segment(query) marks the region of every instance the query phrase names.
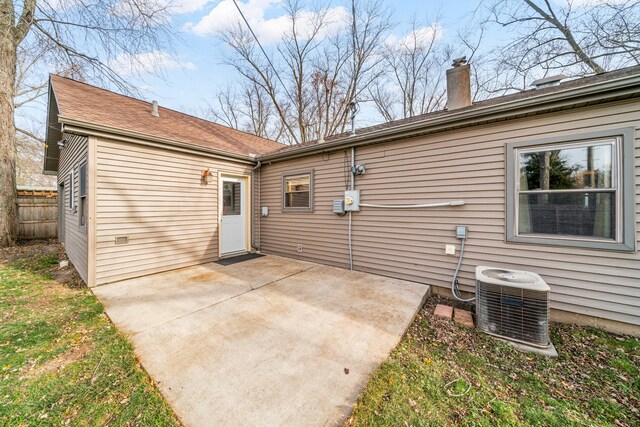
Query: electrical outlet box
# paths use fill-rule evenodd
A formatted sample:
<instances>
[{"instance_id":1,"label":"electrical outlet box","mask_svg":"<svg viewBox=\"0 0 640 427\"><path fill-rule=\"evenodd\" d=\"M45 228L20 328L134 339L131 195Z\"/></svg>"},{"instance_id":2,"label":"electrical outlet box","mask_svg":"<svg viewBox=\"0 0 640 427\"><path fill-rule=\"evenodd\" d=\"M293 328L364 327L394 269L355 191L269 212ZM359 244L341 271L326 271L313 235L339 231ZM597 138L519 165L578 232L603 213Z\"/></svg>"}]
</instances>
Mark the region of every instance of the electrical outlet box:
<instances>
[{"instance_id":1,"label":"electrical outlet box","mask_svg":"<svg viewBox=\"0 0 640 427\"><path fill-rule=\"evenodd\" d=\"M360 190L346 190L344 200L345 207L345 211L359 211L360 194Z\"/></svg>"},{"instance_id":2,"label":"electrical outlet box","mask_svg":"<svg viewBox=\"0 0 640 427\"><path fill-rule=\"evenodd\" d=\"M296 248L296 250L298 253L302 253L303 251L303 246L302 244L298 244Z\"/></svg>"},{"instance_id":3,"label":"electrical outlet box","mask_svg":"<svg viewBox=\"0 0 640 427\"><path fill-rule=\"evenodd\" d=\"M263 206L262 208L261 206L261 214L264 218L265 217L269 215L269 208L267 206Z\"/></svg>"},{"instance_id":4,"label":"electrical outlet box","mask_svg":"<svg viewBox=\"0 0 640 427\"><path fill-rule=\"evenodd\" d=\"M466 239L467 237L467 227L465 226L456 226L456 238L461 239Z\"/></svg>"},{"instance_id":5,"label":"electrical outlet box","mask_svg":"<svg viewBox=\"0 0 640 427\"><path fill-rule=\"evenodd\" d=\"M445 244L445 254L448 255L455 255L455 251L456 251L455 245L451 245L447 244L446 246Z\"/></svg>"}]
</instances>

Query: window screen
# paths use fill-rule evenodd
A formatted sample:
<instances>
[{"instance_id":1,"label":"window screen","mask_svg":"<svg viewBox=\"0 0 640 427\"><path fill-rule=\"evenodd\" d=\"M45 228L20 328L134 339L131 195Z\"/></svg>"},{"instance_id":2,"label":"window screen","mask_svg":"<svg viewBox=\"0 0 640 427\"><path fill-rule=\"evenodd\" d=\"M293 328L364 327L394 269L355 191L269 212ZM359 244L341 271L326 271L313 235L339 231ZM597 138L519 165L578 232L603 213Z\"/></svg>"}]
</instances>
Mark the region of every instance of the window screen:
<instances>
[{"instance_id":1,"label":"window screen","mask_svg":"<svg viewBox=\"0 0 640 427\"><path fill-rule=\"evenodd\" d=\"M85 197L86 195L86 163L85 163L80 166L79 171L80 178L79 185L80 183L79 196L81 197Z\"/></svg>"},{"instance_id":2,"label":"window screen","mask_svg":"<svg viewBox=\"0 0 640 427\"><path fill-rule=\"evenodd\" d=\"M86 162L80 166L79 171L79 222L80 226L86 226L87 210L87 180L86 171L87 173Z\"/></svg>"}]
</instances>

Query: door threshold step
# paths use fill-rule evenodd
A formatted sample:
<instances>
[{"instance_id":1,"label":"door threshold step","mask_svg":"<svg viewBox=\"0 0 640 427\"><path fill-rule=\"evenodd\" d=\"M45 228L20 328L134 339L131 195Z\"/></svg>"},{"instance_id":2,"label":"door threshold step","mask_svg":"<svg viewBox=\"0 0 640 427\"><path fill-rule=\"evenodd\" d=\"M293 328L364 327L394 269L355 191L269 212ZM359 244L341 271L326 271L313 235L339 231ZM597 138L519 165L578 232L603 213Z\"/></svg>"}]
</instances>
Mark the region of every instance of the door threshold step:
<instances>
[{"instance_id":1,"label":"door threshold step","mask_svg":"<svg viewBox=\"0 0 640 427\"><path fill-rule=\"evenodd\" d=\"M232 265L241 262L265 256L263 254L255 253L246 253L239 255L231 255L227 257L219 259L218 261L215 261L217 264L225 266Z\"/></svg>"}]
</instances>

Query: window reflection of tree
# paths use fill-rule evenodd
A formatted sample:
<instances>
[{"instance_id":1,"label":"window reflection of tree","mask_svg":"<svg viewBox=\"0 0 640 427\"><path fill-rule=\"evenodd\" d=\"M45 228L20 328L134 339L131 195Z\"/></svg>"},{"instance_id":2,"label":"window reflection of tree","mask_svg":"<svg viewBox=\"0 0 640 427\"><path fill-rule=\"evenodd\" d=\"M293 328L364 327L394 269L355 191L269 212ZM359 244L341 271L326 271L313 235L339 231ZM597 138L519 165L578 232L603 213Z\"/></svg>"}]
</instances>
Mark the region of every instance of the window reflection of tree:
<instances>
[{"instance_id":1,"label":"window reflection of tree","mask_svg":"<svg viewBox=\"0 0 640 427\"><path fill-rule=\"evenodd\" d=\"M570 149L573 155L563 150L551 150L521 154L521 191L532 191L520 198L520 233L530 233L572 235L615 238L615 191L612 187L611 165L607 163L608 156L606 150L611 150L611 146L589 146ZM605 190L611 188L611 191L588 191L592 189ZM576 162L571 165L569 158Z\"/></svg>"}]
</instances>

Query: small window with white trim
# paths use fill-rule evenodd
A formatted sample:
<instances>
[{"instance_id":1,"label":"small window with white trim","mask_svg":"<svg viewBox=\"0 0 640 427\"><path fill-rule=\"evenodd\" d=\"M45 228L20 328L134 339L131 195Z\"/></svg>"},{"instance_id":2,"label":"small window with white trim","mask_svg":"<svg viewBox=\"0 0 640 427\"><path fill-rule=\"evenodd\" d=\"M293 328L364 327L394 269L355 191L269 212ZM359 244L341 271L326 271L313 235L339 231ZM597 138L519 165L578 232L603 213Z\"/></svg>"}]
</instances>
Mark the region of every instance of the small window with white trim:
<instances>
[{"instance_id":1,"label":"small window with white trim","mask_svg":"<svg viewBox=\"0 0 640 427\"><path fill-rule=\"evenodd\" d=\"M625 199L624 188L634 183L625 183L623 143L622 135L581 140L571 140L554 143L510 145L511 160L508 164L509 183L508 206L508 227L507 240L512 241L629 250L635 246L629 239L629 232L624 227L634 228L629 223L629 203Z\"/></svg>"},{"instance_id":2,"label":"small window with white trim","mask_svg":"<svg viewBox=\"0 0 640 427\"><path fill-rule=\"evenodd\" d=\"M297 173L283 176L283 211L303 211L308 212L313 210L313 171L302 173Z\"/></svg>"}]
</instances>

